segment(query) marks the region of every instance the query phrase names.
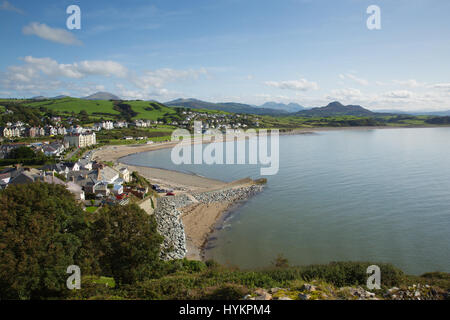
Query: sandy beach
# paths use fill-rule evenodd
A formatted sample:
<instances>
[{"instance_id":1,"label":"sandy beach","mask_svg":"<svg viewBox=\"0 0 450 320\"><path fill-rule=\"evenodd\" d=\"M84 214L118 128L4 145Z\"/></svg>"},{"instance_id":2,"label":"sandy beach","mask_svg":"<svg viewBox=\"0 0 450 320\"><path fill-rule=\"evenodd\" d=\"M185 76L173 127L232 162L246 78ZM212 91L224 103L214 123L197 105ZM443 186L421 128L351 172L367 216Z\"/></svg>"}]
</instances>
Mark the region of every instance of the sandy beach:
<instances>
[{"instance_id":1,"label":"sandy beach","mask_svg":"<svg viewBox=\"0 0 450 320\"><path fill-rule=\"evenodd\" d=\"M202 251L205 245L209 235L213 230L216 223L227 210L232 203L227 202L217 203L207 204L198 203L188 206L182 209L182 220L185 229L187 252L186 258L193 260L200 260L203 258Z\"/></svg>"}]
</instances>

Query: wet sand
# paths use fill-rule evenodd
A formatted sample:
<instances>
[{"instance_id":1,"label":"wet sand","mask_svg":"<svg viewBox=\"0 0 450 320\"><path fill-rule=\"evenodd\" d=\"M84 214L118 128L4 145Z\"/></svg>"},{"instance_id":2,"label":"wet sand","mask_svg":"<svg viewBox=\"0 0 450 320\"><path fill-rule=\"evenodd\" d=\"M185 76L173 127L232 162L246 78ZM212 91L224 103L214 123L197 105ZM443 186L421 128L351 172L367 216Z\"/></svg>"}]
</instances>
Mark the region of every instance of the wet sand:
<instances>
[{"instance_id":1,"label":"wet sand","mask_svg":"<svg viewBox=\"0 0 450 320\"><path fill-rule=\"evenodd\" d=\"M188 206L182 209L182 220L185 229L187 253L186 258L194 260L203 260L202 251L207 241L209 234L211 234L217 222L232 204L232 202L216 202L218 203L205 204L199 203Z\"/></svg>"}]
</instances>

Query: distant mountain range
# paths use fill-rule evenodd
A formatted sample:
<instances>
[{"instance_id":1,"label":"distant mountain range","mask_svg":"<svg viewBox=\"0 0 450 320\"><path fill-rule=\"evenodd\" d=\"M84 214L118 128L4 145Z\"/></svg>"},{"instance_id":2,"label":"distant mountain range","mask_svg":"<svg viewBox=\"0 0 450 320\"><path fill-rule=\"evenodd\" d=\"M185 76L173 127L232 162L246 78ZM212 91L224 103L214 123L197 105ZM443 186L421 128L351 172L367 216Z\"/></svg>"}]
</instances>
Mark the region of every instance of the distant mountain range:
<instances>
[{"instance_id":1,"label":"distant mountain range","mask_svg":"<svg viewBox=\"0 0 450 320\"><path fill-rule=\"evenodd\" d=\"M235 103L214 103L193 99L179 99L164 103L169 106L178 106L187 108L219 110L228 112L264 115L295 115L305 117L318 117L341 116L363 116L386 115L374 112L373 112L358 105L348 105L346 106L336 101L329 104L323 107L318 107L310 109L306 109L301 105L293 103L287 104L272 102L265 103L261 106L253 106L245 104Z\"/></svg>"},{"instance_id":2,"label":"distant mountain range","mask_svg":"<svg viewBox=\"0 0 450 320\"><path fill-rule=\"evenodd\" d=\"M97 92L93 94L86 97L81 98L83 99L88 100L121 100L119 97L113 94L106 92Z\"/></svg>"},{"instance_id":3,"label":"distant mountain range","mask_svg":"<svg viewBox=\"0 0 450 320\"><path fill-rule=\"evenodd\" d=\"M277 116L284 115L292 115L304 117L319 117L342 116L361 116L392 115L412 115L441 116L450 116L450 110L432 112L385 110L379 110L375 112L358 105L344 105L337 101L330 103L325 107L306 108L299 104L295 103L289 103L287 104L275 102L266 102L260 106L231 102L223 102L221 103L209 102L191 98L192 99L178 99L163 103L167 106L173 107L177 106L187 108L216 110L234 113ZM88 100L121 100L120 97L108 92L97 92L81 99ZM64 95L60 95L50 98L42 96L36 96L31 98L32 100L61 99L69 96Z\"/></svg>"},{"instance_id":4,"label":"distant mountain range","mask_svg":"<svg viewBox=\"0 0 450 320\"><path fill-rule=\"evenodd\" d=\"M306 109L306 108L296 103L292 103L286 104L274 102L267 102L260 106L260 108L272 109L285 111L290 112L295 112Z\"/></svg>"},{"instance_id":5,"label":"distant mountain range","mask_svg":"<svg viewBox=\"0 0 450 320\"><path fill-rule=\"evenodd\" d=\"M29 98L32 100L43 100L48 99L46 97L42 96L36 96Z\"/></svg>"},{"instance_id":6,"label":"distant mountain range","mask_svg":"<svg viewBox=\"0 0 450 320\"><path fill-rule=\"evenodd\" d=\"M223 103L218 103L208 102L200 100L194 99L178 99L164 103L164 104L168 106L176 106L188 108L201 109L218 110L227 112L248 114L265 115L285 115L289 113L284 110L279 110L275 109L252 106L247 104L227 102Z\"/></svg>"},{"instance_id":7,"label":"distant mountain range","mask_svg":"<svg viewBox=\"0 0 450 320\"><path fill-rule=\"evenodd\" d=\"M85 97L80 98L82 99L89 100L121 100L119 97L113 94L106 92L97 92L93 94ZM56 99L61 99L69 97L70 96L64 95L59 95L54 97L36 96L35 96L29 99L33 100L37 100Z\"/></svg>"},{"instance_id":8,"label":"distant mountain range","mask_svg":"<svg viewBox=\"0 0 450 320\"><path fill-rule=\"evenodd\" d=\"M358 105L348 105L346 106L336 101L330 103L326 106L322 107L318 107L307 110L302 110L295 113L295 115L307 117L318 117L339 116L372 116L378 113L373 112Z\"/></svg>"}]
</instances>

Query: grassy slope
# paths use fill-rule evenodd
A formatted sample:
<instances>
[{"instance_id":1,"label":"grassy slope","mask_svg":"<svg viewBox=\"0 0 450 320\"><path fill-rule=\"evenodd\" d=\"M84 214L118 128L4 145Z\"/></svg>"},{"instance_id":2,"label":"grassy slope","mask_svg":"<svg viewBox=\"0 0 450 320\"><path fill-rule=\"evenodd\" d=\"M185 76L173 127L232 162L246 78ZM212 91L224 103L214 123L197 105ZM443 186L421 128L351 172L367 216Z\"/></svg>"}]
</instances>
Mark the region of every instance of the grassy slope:
<instances>
[{"instance_id":1,"label":"grassy slope","mask_svg":"<svg viewBox=\"0 0 450 320\"><path fill-rule=\"evenodd\" d=\"M156 121L158 118L162 118L166 113L172 114L176 114L175 113L174 109L161 105L160 104L161 109L157 110L151 106L152 102L146 101L127 101L123 102L131 106L134 112L135 112L139 114L132 119L143 119ZM145 109L150 107L154 109L150 111Z\"/></svg>"},{"instance_id":2,"label":"grassy slope","mask_svg":"<svg viewBox=\"0 0 450 320\"><path fill-rule=\"evenodd\" d=\"M29 102L25 103L25 105L33 107L41 107L41 106L60 112L73 112L78 113L84 109L88 114L99 113L106 113L116 115L120 113L113 109L113 104L111 101L97 100L86 100L75 98L62 98L64 99L48 100L43 101Z\"/></svg>"},{"instance_id":3,"label":"grassy slope","mask_svg":"<svg viewBox=\"0 0 450 320\"><path fill-rule=\"evenodd\" d=\"M135 112L139 114L132 119L139 119L158 120L156 119L161 118L166 114L175 115L175 107L169 107L159 104L158 105L162 108L159 110L156 109L151 105L156 103L155 102L143 101L125 101L126 104L130 105ZM228 114L230 113L220 111L204 109L193 109L192 111L213 114L211 113ZM145 109L149 107L154 109L150 111Z\"/></svg>"},{"instance_id":4,"label":"grassy slope","mask_svg":"<svg viewBox=\"0 0 450 320\"><path fill-rule=\"evenodd\" d=\"M209 109L199 108L189 108L188 107L189 111L196 112L198 112L210 114L232 114L232 113L224 111L218 110ZM181 106L172 105L169 107L174 108L185 108L187 107Z\"/></svg>"},{"instance_id":5,"label":"grassy slope","mask_svg":"<svg viewBox=\"0 0 450 320\"><path fill-rule=\"evenodd\" d=\"M100 100L87 100L69 97L64 99L37 101L25 102L24 105L37 108L42 107L48 108L60 112L73 112L78 113L84 109L90 116L97 113L102 114L119 115L120 113L116 110L114 110L112 101ZM166 107L161 105L161 110L154 109L150 111L144 109L151 106L149 101L124 101L124 103L129 104L138 115L132 119L141 119L156 120L162 117L167 113L172 114L176 114L173 108ZM105 119L109 117L104 116Z\"/></svg>"}]
</instances>

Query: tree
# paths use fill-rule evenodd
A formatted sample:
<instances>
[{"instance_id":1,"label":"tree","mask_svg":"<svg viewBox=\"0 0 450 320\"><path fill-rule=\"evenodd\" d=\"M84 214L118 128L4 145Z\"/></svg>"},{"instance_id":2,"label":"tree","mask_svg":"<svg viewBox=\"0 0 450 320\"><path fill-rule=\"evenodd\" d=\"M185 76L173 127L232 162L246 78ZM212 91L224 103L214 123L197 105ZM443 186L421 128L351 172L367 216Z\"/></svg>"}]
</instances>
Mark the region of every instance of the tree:
<instances>
[{"instance_id":1,"label":"tree","mask_svg":"<svg viewBox=\"0 0 450 320\"><path fill-rule=\"evenodd\" d=\"M78 115L80 120L83 122L88 122L89 120L89 116L86 110L81 110Z\"/></svg>"},{"instance_id":2,"label":"tree","mask_svg":"<svg viewBox=\"0 0 450 320\"><path fill-rule=\"evenodd\" d=\"M34 159L36 156L35 152L29 147L23 146L21 146L10 151L9 158L14 159Z\"/></svg>"},{"instance_id":3,"label":"tree","mask_svg":"<svg viewBox=\"0 0 450 320\"><path fill-rule=\"evenodd\" d=\"M162 238L157 232L157 225L154 217L149 215L137 205L132 204L125 206L104 207L99 211L97 220L93 224L92 228L93 242L97 244L98 254L100 263L103 269L103 274L109 274L113 276L117 284L132 284L145 279L151 277L159 267L160 260L159 257Z\"/></svg>"},{"instance_id":4,"label":"tree","mask_svg":"<svg viewBox=\"0 0 450 320\"><path fill-rule=\"evenodd\" d=\"M83 255L87 256L82 250L82 239L86 239L88 230L81 207L77 204L72 195L63 186L43 183L31 183L33 184L13 185L0 193L0 299L39 299L49 297L61 297L68 293L66 286L67 275L66 270L69 265L78 265L83 269L85 267Z\"/></svg>"}]
</instances>

